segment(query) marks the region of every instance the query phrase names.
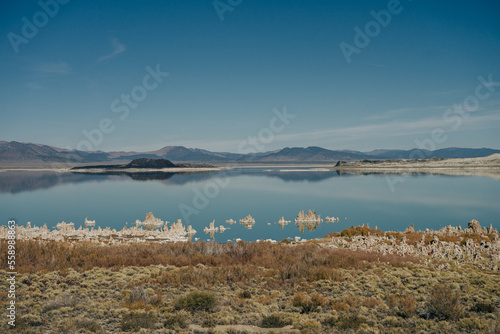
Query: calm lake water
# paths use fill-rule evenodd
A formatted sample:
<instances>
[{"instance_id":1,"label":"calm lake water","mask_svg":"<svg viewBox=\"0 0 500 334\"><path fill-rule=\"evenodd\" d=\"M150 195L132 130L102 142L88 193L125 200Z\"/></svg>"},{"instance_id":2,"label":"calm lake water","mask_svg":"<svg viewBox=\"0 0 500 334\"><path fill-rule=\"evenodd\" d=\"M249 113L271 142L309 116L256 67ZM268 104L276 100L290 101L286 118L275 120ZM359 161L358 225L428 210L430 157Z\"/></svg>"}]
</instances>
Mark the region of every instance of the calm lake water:
<instances>
[{"instance_id":1,"label":"calm lake water","mask_svg":"<svg viewBox=\"0 0 500 334\"><path fill-rule=\"evenodd\" d=\"M285 170L281 168L241 168L217 172L188 174L184 173L111 174L102 175L73 173L37 172L0 172L0 208L2 224L6 224L9 218L15 218L22 226L28 222L40 226L45 223L52 228L60 221L74 222L77 227L83 224L85 217L96 221L96 226L120 229L128 222L132 227L136 219L143 220L147 212L152 212L158 218L172 222L181 217L185 225L191 224L197 231L195 237L201 240L212 239L202 231L214 218L216 226L223 225L229 229L222 233L215 233L215 240L222 242L239 238L246 240L269 239L281 240L285 238L299 236L306 239L321 237L331 232L337 232L354 225L368 224L383 230L402 230L413 223L417 229L431 228L436 229L450 224L465 227L470 219L477 219L483 227L493 223L494 228L500 229L500 180L481 176L405 175L392 191L387 180L395 176L381 175L341 175L335 171ZM328 216L340 217L340 221L335 223L322 222L320 226L300 229L294 222L299 211L313 209L324 218ZM251 230L238 223L231 225L224 222L229 218L237 221L250 214L255 218L256 223ZM283 228L276 223L281 215L292 222Z\"/></svg>"}]
</instances>

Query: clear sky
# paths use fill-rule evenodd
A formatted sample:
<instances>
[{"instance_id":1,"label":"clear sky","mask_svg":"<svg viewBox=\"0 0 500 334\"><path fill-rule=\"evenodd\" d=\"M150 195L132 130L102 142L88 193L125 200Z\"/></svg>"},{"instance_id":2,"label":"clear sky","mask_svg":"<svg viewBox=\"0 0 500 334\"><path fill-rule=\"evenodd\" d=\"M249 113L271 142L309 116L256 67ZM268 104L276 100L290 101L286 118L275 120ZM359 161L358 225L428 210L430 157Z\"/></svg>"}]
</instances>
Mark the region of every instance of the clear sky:
<instances>
[{"instance_id":1,"label":"clear sky","mask_svg":"<svg viewBox=\"0 0 500 334\"><path fill-rule=\"evenodd\" d=\"M237 152L239 144L248 137L261 135L260 146L265 151L291 146L320 146L332 149L370 150L380 148L414 148L417 142L431 142L437 148L456 146L500 148L500 85L494 82L500 80L500 1L490 1L376 1L220 0L214 4L214 0L124 1L63 0L56 6L54 0L0 1L0 140L42 143L54 146L75 148L86 138L82 130L95 134L92 150L154 150L171 144L220 151ZM274 120L274 109L282 111L285 106L288 113L297 116L285 125ZM466 103L463 113L450 107ZM170 73L157 75L158 82L149 73L157 71ZM106 133L97 130L103 119ZM380 23L376 23L373 12L379 14Z\"/></svg>"}]
</instances>

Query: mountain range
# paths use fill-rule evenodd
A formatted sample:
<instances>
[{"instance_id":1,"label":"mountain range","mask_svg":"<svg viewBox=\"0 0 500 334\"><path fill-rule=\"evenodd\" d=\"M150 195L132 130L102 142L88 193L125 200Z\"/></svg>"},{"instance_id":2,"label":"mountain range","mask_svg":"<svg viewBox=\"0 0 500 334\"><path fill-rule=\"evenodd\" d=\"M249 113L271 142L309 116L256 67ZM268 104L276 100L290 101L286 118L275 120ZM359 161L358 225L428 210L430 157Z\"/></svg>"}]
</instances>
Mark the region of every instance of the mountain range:
<instances>
[{"instance_id":1,"label":"mountain range","mask_svg":"<svg viewBox=\"0 0 500 334\"><path fill-rule=\"evenodd\" d=\"M380 149L366 152L347 150L331 150L314 146L304 147L287 147L280 150L251 154L243 154L224 152L213 152L206 150L181 146L167 146L155 151L142 152L116 151L110 152L69 150L41 144L0 141L0 163L7 164L54 163L104 163L130 161L137 158L160 159L167 159L173 162L226 163L335 163L339 161L351 161L367 159L396 159L419 158L462 158L483 157L500 152L500 150L487 148L460 148L454 147L435 150L422 150L418 149L404 150Z\"/></svg>"}]
</instances>

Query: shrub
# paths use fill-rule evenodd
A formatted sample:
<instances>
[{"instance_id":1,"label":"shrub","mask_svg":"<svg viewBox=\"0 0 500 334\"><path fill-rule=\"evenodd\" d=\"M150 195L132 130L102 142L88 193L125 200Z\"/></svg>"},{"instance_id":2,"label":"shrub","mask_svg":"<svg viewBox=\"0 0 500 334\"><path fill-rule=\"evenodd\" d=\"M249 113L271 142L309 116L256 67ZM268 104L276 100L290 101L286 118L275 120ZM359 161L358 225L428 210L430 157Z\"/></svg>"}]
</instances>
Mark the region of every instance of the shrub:
<instances>
[{"instance_id":1,"label":"shrub","mask_svg":"<svg viewBox=\"0 0 500 334\"><path fill-rule=\"evenodd\" d=\"M472 332L474 333L485 328L486 324L482 321L480 319L474 318L464 318L459 321L457 325L460 330L468 332Z\"/></svg>"},{"instance_id":2,"label":"shrub","mask_svg":"<svg viewBox=\"0 0 500 334\"><path fill-rule=\"evenodd\" d=\"M382 235L385 233L383 232L375 229L371 229L367 226L351 226L351 227L340 232L340 235L344 237L362 236L375 235Z\"/></svg>"},{"instance_id":3,"label":"shrub","mask_svg":"<svg viewBox=\"0 0 500 334\"><path fill-rule=\"evenodd\" d=\"M338 327L343 330L351 329L355 329L360 328L361 324L365 323L365 319L355 314L347 316L340 316L337 320L337 324L336 322L337 327Z\"/></svg>"},{"instance_id":4,"label":"shrub","mask_svg":"<svg viewBox=\"0 0 500 334\"><path fill-rule=\"evenodd\" d=\"M169 329L177 330L180 329L184 329L188 327L188 323L189 313L183 310L180 310L180 311L170 314L166 316L166 320L164 322L164 326Z\"/></svg>"},{"instance_id":5,"label":"shrub","mask_svg":"<svg viewBox=\"0 0 500 334\"><path fill-rule=\"evenodd\" d=\"M362 305L368 308L374 308L378 306L381 302L380 299L379 299L375 297L367 297L369 298L365 298L362 302Z\"/></svg>"},{"instance_id":6,"label":"shrub","mask_svg":"<svg viewBox=\"0 0 500 334\"><path fill-rule=\"evenodd\" d=\"M319 333L319 331L321 328L321 324L317 321L313 319L304 319L299 322L299 327L301 334L315 333Z\"/></svg>"},{"instance_id":7,"label":"shrub","mask_svg":"<svg viewBox=\"0 0 500 334\"><path fill-rule=\"evenodd\" d=\"M208 316L206 316L203 321L201 326L204 328L214 328L217 324L216 320L212 317Z\"/></svg>"},{"instance_id":8,"label":"shrub","mask_svg":"<svg viewBox=\"0 0 500 334\"><path fill-rule=\"evenodd\" d=\"M471 311L478 313L494 313L496 309L494 304L478 303L476 303L471 309Z\"/></svg>"},{"instance_id":9,"label":"shrub","mask_svg":"<svg viewBox=\"0 0 500 334\"><path fill-rule=\"evenodd\" d=\"M404 318L408 318L416 314L416 300L410 295L408 294L404 296L393 295L389 295L387 299L387 304L392 310L395 314Z\"/></svg>"},{"instance_id":10,"label":"shrub","mask_svg":"<svg viewBox=\"0 0 500 334\"><path fill-rule=\"evenodd\" d=\"M432 319L435 318L439 320L456 320L463 316L464 311L463 307L460 301L460 295L459 291L454 291L447 285L442 284L438 284L434 286L427 304L427 316Z\"/></svg>"},{"instance_id":11,"label":"shrub","mask_svg":"<svg viewBox=\"0 0 500 334\"><path fill-rule=\"evenodd\" d=\"M175 309L179 310L183 309L192 313L202 311L208 312L212 311L215 306L216 302L215 296L211 292L197 291L192 291L184 296L177 298L174 302Z\"/></svg>"},{"instance_id":12,"label":"shrub","mask_svg":"<svg viewBox=\"0 0 500 334\"><path fill-rule=\"evenodd\" d=\"M83 329L87 330L91 332L98 332L103 331L101 327L98 323L91 319L87 319L84 318L75 320L75 327L79 329Z\"/></svg>"},{"instance_id":13,"label":"shrub","mask_svg":"<svg viewBox=\"0 0 500 334\"><path fill-rule=\"evenodd\" d=\"M148 329L153 328L157 320L155 315L151 312L131 312L124 315L122 319L121 328L123 331L138 330L142 328L146 328Z\"/></svg>"},{"instance_id":14,"label":"shrub","mask_svg":"<svg viewBox=\"0 0 500 334\"><path fill-rule=\"evenodd\" d=\"M300 307L301 309L301 313L307 313L314 312L319 308L317 307L322 306L326 303L324 297L316 293L313 293L310 298L306 296L302 293L297 293L292 299L292 305L296 307Z\"/></svg>"},{"instance_id":15,"label":"shrub","mask_svg":"<svg viewBox=\"0 0 500 334\"><path fill-rule=\"evenodd\" d=\"M333 317L331 317L327 318L322 321L322 324L327 327L337 327L342 330L355 329L359 328L362 324L366 322L364 318L360 317L355 314L351 314L353 315L344 315L337 318Z\"/></svg>"},{"instance_id":16,"label":"shrub","mask_svg":"<svg viewBox=\"0 0 500 334\"><path fill-rule=\"evenodd\" d=\"M129 293L128 303L131 304L138 302L144 302L145 304L149 303L150 299L148 291L142 287L134 287L133 289L132 287L130 294Z\"/></svg>"},{"instance_id":17,"label":"shrub","mask_svg":"<svg viewBox=\"0 0 500 334\"><path fill-rule=\"evenodd\" d=\"M283 327L291 324L291 321L278 314L270 314L272 315L265 316L262 318L261 327L264 328L281 328Z\"/></svg>"},{"instance_id":18,"label":"shrub","mask_svg":"<svg viewBox=\"0 0 500 334\"><path fill-rule=\"evenodd\" d=\"M329 316L331 317L326 318L322 320L322 325L328 327L333 327L337 325L337 318L335 317Z\"/></svg>"},{"instance_id":19,"label":"shrub","mask_svg":"<svg viewBox=\"0 0 500 334\"><path fill-rule=\"evenodd\" d=\"M248 290L244 290L240 292L238 296L241 298L245 299L249 299L253 296L252 295Z\"/></svg>"},{"instance_id":20,"label":"shrub","mask_svg":"<svg viewBox=\"0 0 500 334\"><path fill-rule=\"evenodd\" d=\"M46 312L57 309L63 307L74 307L77 303L75 299L69 294L65 294L61 296L56 298L51 302L47 304L44 308L44 312Z\"/></svg>"},{"instance_id":21,"label":"shrub","mask_svg":"<svg viewBox=\"0 0 500 334\"><path fill-rule=\"evenodd\" d=\"M332 302L331 305L332 309L338 311L348 311L350 308L349 304L344 301L334 301L336 302Z\"/></svg>"},{"instance_id":22,"label":"shrub","mask_svg":"<svg viewBox=\"0 0 500 334\"><path fill-rule=\"evenodd\" d=\"M22 316L22 321L24 322L31 327L40 326L44 323L43 322L40 316L35 314L27 314Z\"/></svg>"}]
</instances>

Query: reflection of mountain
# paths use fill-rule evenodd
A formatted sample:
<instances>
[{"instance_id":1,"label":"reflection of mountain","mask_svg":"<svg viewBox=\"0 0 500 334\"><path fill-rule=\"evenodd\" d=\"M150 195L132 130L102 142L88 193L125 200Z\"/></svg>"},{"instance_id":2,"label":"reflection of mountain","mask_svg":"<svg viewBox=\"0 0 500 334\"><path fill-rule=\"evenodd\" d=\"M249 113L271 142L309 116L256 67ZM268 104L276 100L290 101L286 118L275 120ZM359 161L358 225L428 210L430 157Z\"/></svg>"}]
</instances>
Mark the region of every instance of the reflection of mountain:
<instances>
[{"instance_id":1,"label":"reflection of mountain","mask_svg":"<svg viewBox=\"0 0 500 334\"><path fill-rule=\"evenodd\" d=\"M113 180L125 180L130 179L138 181L150 181L157 180L167 185L183 185L191 183L203 182L212 178L219 178L224 179L228 177L249 176L269 177L278 178L287 182L297 182L301 181L316 182L333 177L339 176L338 171L326 172L316 172L312 171L296 172L281 172L277 170L245 169L229 169L212 172L180 172L176 173L170 172L125 172L117 171L84 173L86 172L68 173L62 173L50 171L10 171L0 172L0 193L19 193L19 192L50 188L58 185Z\"/></svg>"},{"instance_id":2,"label":"reflection of mountain","mask_svg":"<svg viewBox=\"0 0 500 334\"><path fill-rule=\"evenodd\" d=\"M289 182L307 181L310 182L318 182L334 177L338 177L339 173L336 171L312 171L288 172L272 171L264 172L266 176L278 178L284 181Z\"/></svg>"},{"instance_id":3,"label":"reflection of mountain","mask_svg":"<svg viewBox=\"0 0 500 334\"><path fill-rule=\"evenodd\" d=\"M488 176L496 179L500 178L498 174L492 175L492 171L442 170L426 170L404 171L392 170L388 171L370 170L358 170L310 171L287 171L244 168L242 169L231 169L208 172L204 171L196 172L132 172L110 171L97 173L93 172L62 173L50 171L10 171L0 172L0 193L15 193L50 188L58 185L91 182L98 182L114 180L158 181L167 185L184 185L190 183L204 182L213 178L219 178L224 180L228 177L237 177L241 176L277 178L285 182L319 182L334 177L351 177L357 175L384 174L413 174L476 175Z\"/></svg>"},{"instance_id":4,"label":"reflection of mountain","mask_svg":"<svg viewBox=\"0 0 500 334\"><path fill-rule=\"evenodd\" d=\"M81 175L70 173L62 173L42 171L8 171L4 172L0 172L0 193L19 193L25 191L34 191L34 190L50 188L58 185L65 184L79 183L97 181L104 181L110 178L109 177L98 175Z\"/></svg>"},{"instance_id":5,"label":"reflection of mountain","mask_svg":"<svg viewBox=\"0 0 500 334\"><path fill-rule=\"evenodd\" d=\"M414 176L421 175L434 175L457 176L482 176L494 179L500 179L500 169L490 169L468 168L444 168L440 169L432 168L424 169L426 168L416 168L414 169L406 168L396 169L398 168L386 169L380 168L382 169L373 169L369 170L365 169L346 169L338 170L338 174L342 176L353 175L410 175Z\"/></svg>"},{"instance_id":6,"label":"reflection of mountain","mask_svg":"<svg viewBox=\"0 0 500 334\"><path fill-rule=\"evenodd\" d=\"M111 171L108 172L78 172L73 174L92 175L110 176L114 175L128 177L132 179L137 181L160 180L165 180L169 179L177 173L157 172L129 172Z\"/></svg>"}]
</instances>

